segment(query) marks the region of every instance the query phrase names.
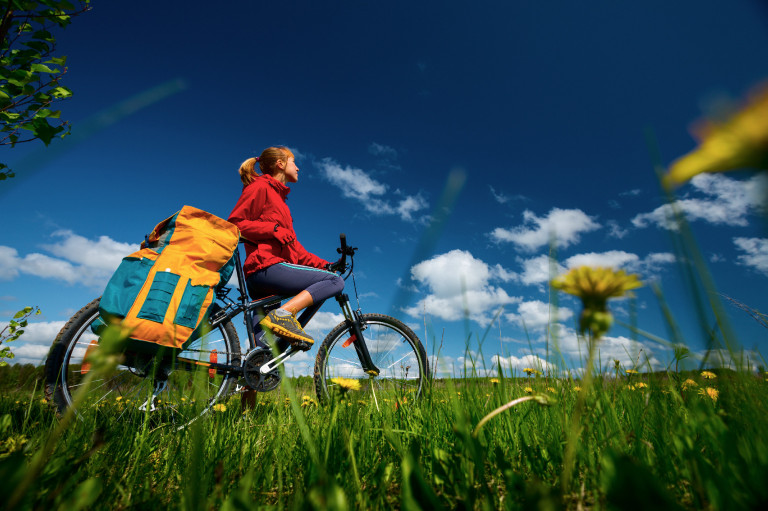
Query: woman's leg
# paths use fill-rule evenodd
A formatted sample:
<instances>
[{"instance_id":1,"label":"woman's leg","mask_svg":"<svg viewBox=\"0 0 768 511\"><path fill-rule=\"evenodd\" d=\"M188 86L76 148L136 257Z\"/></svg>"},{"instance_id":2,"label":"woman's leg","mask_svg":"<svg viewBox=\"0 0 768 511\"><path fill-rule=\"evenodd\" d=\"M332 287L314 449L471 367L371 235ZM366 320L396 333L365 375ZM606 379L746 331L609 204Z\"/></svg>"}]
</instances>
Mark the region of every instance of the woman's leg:
<instances>
[{"instance_id":1,"label":"woman's leg","mask_svg":"<svg viewBox=\"0 0 768 511\"><path fill-rule=\"evenodd\" d=\"M334 273L310 267L285 263L279 263L249 275L247 282L250 296L273 294L295 296L279 309L271 312L259 323L282 337L295 340L294 347L302 349L309 349L314 341L303 329L296 319L296 313L315 303L318 303L341 292L344 285L343 279Z\"/></svg>"},{"instance_id":2,"label":"woman's leg","mask_svg":"<svg viewBox=\"0 0 768 511\"><path fill-rule=\"evenodd\" d=\"M312 296L307 290L303 290L286 303L282 305L282 308L289 311L294 314L295 314L309 306L313 305L314 301Z\"/></svg>"}]
</instances>

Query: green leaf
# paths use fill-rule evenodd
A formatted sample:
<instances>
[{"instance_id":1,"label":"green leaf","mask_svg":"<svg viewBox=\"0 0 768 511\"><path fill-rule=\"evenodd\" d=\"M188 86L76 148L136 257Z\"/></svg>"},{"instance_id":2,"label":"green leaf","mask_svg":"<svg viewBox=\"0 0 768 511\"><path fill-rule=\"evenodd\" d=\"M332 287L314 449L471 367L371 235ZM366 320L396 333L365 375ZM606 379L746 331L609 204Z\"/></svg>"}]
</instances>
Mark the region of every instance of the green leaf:
<instances>
[{"instance_id":1,"label":"green leaf","mask_svg":"<svg viewBox=\"0 0 768 511\"><path fill-rule=\"evenodd\" d=\"M23 43L28 47L34 49L41 53L45 53L51 50L51 46L47 43L42 41L35 40Z\"/></svg>"},{"instance_id":2,"label":"green leaf","mask_svg":"<svg viewBox=\"0 0 768 511\"><path fill-rule=\"evenodd\" d=\"M35 73L59 73L60 71L56 69L53 69L43 64L33 63L30 67L31 71Z\"/></svg>"},{"instance_id":3,"label":"green leaf","mask_svg":"<svg viewBox=\"0 0 768 511\"><path fill-rule=\"evenodd\" d=\"M66 87L58 86L51 90L51 94L58 99L68 98L72 96L71 90Z\"/></svg>"},{"instance_id":4,"label":"green leaf","mask_svg":"<svg viewBox=\"0 0 768 511\"><path fill-rule=\"evenodd\" d=\"M38 30L32 34L32 38L46 41L55 42L55 40L51 34L51 33L45 30Z\"/></svg>"},{"instance_id":5,"label":"green leaf","mask_svg":"<svg viewBox=\"0 0 768 511\"><path fill-rule=\"evenodd\" d=\"M47 146L55 136L65 129L61 127L52 125L44 118L38 118L33 119L30 126L24 126L24 129L30 131Z\"/></svg>"},{"instance_id":6,"label":"green leaf","mask_svg":"<svg viewBox=\"0 0 768 511\"><path fill-rule=\"evenodd\" d=\"M16 312L14 316L13 317L14 319L18 319L31 312L32 311L32 307L25 307L25 308Z\"/></svg>"}]
</instances>

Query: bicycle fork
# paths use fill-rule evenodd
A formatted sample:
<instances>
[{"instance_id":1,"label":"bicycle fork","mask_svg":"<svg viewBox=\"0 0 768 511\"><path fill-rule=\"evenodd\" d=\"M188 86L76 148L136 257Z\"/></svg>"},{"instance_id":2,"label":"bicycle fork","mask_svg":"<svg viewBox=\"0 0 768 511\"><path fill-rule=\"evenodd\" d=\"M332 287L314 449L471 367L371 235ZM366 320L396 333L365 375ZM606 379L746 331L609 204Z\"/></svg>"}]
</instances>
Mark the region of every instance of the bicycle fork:
<instances>
[{"instance_id":1,"label":"bicycle fork","mask_svg":"<svg viewBox=\"0 0 768 511\"><path fill-rule=\"evenodd\" d=\"M350 331L350 338L342 346L347 347L351 343L354 347L361 364L363 371L370 376L379 376L380 370L373 362L364 339L361 317L359 310L353 311L350 304L348 295L343 293L336 296L336 299L342 310L347 325Z\"/></svg>"}]
</instances>

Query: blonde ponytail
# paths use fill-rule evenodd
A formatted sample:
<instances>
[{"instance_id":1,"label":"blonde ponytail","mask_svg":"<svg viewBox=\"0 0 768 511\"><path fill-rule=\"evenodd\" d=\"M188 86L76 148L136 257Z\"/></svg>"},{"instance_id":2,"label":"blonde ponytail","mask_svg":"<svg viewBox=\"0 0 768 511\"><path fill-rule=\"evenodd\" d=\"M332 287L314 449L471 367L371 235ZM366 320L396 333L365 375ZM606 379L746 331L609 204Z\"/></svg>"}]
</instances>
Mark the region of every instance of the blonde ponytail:
<instances>
[{"instance_id":1,"label":"blonde ponytail","mask_svg":"<svg viewBox=\"0 0 768 511\"><path fill-rule=\"evenodd\" d=\"M258 175L255 170L255 165L259 160L259 158L253 158L253 157L244 161L239 168L239 172L241 180L244 186L246 186L252 183Z\"/></svg>"},{"instance_id":2,"label":"blonde ponytail","mask_svg":"<svg viewBox=\"0 0 768 511\"><path fill-rule=\"evenodd\" d=\"M277 167L277 162L281 160L287 162L289 158L295 158L293 152L288 148L284 146L266 148L259 157L251 158L244 161L240 166L239 173L244 186L251 184L259 174L255 170L255 165L258 161L261 173L273 175Z\"/></svg>"}]
</instances>

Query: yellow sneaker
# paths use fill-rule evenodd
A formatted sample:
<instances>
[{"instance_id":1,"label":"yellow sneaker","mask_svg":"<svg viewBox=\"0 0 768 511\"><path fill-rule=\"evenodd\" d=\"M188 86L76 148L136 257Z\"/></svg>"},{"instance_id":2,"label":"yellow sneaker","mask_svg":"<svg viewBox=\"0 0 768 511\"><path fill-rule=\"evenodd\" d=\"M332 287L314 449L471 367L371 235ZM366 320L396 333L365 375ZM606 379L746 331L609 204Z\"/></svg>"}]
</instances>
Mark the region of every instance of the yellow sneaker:
<instances>
[{"instance_id":1,"label":"yellow sneaker","mask_svg":"<svg viewBox=\"0 0 768 511\"><path fill-rule=\"evenodd\" d=\"M275 334L289 341L292 347L305 351L309 350L314 343L314 339L308 334L303 329L297 320L295 314L291 314L286 316L278 315L277 311L273 310L263 319L258 323L263 327L269 329Z\"/></svg>"}]
</instances>

